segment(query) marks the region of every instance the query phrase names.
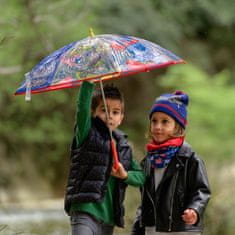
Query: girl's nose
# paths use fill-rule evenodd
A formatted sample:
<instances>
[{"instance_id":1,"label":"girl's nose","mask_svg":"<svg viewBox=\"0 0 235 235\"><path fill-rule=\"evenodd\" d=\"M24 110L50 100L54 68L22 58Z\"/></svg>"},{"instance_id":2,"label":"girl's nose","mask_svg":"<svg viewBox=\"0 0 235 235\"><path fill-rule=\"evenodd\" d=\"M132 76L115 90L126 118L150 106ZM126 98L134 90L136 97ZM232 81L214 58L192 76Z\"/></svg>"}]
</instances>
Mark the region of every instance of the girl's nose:
<instances>
[{"instance_id":1,"label":"girl's nose","mask_svg":"<svg viewBox=\"0 0 235 235\"><path fill-rule=\"evenodd\" d=\"M155 125L155 129L160 129L161 128L161 124L160 123L156 123Z\"/></svg>"}]
</instances>

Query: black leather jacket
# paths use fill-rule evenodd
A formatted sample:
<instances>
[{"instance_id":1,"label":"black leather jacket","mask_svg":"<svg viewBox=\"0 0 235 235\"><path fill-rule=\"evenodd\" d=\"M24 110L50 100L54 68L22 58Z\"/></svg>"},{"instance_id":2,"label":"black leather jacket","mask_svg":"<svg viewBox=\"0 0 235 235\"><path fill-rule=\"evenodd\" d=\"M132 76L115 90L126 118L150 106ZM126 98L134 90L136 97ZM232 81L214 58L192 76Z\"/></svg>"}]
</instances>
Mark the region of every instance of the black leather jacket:
<instances>
[{"instance_id":1,"label":"black leather jacket","mask_svg":"<svg viewBox=\"0 0 235 235\"><path fill-rule=\"evenodd\" d=\"M203 222L202 224L204 210L210 198L210 190L206 170L203 161L195 154L187 143L184 143L180 149L176 157L172 159L165 172L156 192L154 188L154 170L150 166L149 161L145 158L142 163L142 165L147 175L145 186L142 189L142 202L140 208L138 209L139 213L133 226L132 233L134 235L140 235L144 234L144 226L156 226L156 231L167 232L183 232L187 231L196 232L201 232L203 228ZM183 211L188 208L192 208L198 213L198 222L194 225L189 225L185 224L181 217L183 213Z\"/></svg>"}]
</instances>

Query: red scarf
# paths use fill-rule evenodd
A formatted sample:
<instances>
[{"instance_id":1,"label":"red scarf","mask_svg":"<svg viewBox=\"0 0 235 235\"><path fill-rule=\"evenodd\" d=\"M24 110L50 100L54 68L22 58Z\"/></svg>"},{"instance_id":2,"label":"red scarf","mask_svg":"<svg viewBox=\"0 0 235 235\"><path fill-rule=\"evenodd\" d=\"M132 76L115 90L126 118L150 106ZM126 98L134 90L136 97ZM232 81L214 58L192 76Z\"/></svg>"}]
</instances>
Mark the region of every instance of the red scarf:
<instances>
[{"instance_id":1,"label":"red scarf","mask_svg":"<svg viewBox=\"0 0 235 235\"><path fill-rule=\"evenodd\" d=\"M171 147L175 146L177 147L182 145L184 141L184 136L182 137L176 137L168 140L163 143L159 144L153 141L147 144L146 147L147 151L152 151L160 149L166 147L173 146Z\"/></svg>"},{"instance_id":2,"label":"red scarf","mask_svg":"<svg viewBox=\"0 0 235 235\"><path fill-rule=\"evenodd\" d=\"M178 138L173 138L161 144L158 144L154 142L152 142L146 145L147 151L148 151L147 156L149 159L153 168L163 168L167 166L170 162L173 157L175 156L178 151L180 147L183 143L184 139L184 137L176 137Z\"/></svg>"}]
</instances>

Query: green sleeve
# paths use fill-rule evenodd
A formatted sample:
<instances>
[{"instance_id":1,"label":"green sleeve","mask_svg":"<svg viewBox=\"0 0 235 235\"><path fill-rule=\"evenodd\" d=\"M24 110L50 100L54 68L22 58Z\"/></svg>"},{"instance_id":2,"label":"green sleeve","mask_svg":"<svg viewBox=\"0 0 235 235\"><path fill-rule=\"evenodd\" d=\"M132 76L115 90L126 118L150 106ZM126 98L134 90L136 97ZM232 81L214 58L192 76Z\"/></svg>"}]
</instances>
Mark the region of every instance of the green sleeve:
<instances>
[{"instance_id":1,"label":"green sleeve","mask_svg":"<svg viewBox=\"0 0 235 235\"><path fill-rule=\"evenodd\" d=\"M94 87L94 84L86 81L84 81L81 86L80 89L78 96L77 102L76 121L75 135L77 148L78 147L79 147L87 136L89 132L91 125L91 105L92 95Z\"/></svg>"},{"instance_id":2,"label":"green sleeve","mask_svg":"<svg viewBox=\"0 0 235 235\"><path fill-rule=\"evenodd\" d=\"M146 178L145 174L142 170L140 166L136 160L132 159L131 165L131 169L128 172L128 177L125 181L127 184L138 187L143 185L145 182L145 178Z\"/></svg>"}]
</instances>

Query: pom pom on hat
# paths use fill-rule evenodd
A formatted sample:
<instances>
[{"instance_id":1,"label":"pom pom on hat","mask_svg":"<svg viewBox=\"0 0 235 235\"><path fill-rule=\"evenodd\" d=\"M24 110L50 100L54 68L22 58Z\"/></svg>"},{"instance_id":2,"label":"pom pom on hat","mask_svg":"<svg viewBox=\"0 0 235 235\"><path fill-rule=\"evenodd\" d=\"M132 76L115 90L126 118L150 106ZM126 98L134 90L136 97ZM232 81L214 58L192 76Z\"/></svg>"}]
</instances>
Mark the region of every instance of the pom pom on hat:
<instances>
[{"instance_id":1,"label":"pom pom on hat","mask_svg":"<svg viewBox=\"0 0 235 235\"><path fill-rule=\"evenodd\" d=\"M187 94L181 91L175 91L174 93L170 94L164 94L155 100L155 102L150 111L149 118L151 119L152 114L155 112L162 112L167 114L173 118L174 118L184 129L187 123L187 106L189 102L189 98Z\"/></svg>"}]
</instances>

